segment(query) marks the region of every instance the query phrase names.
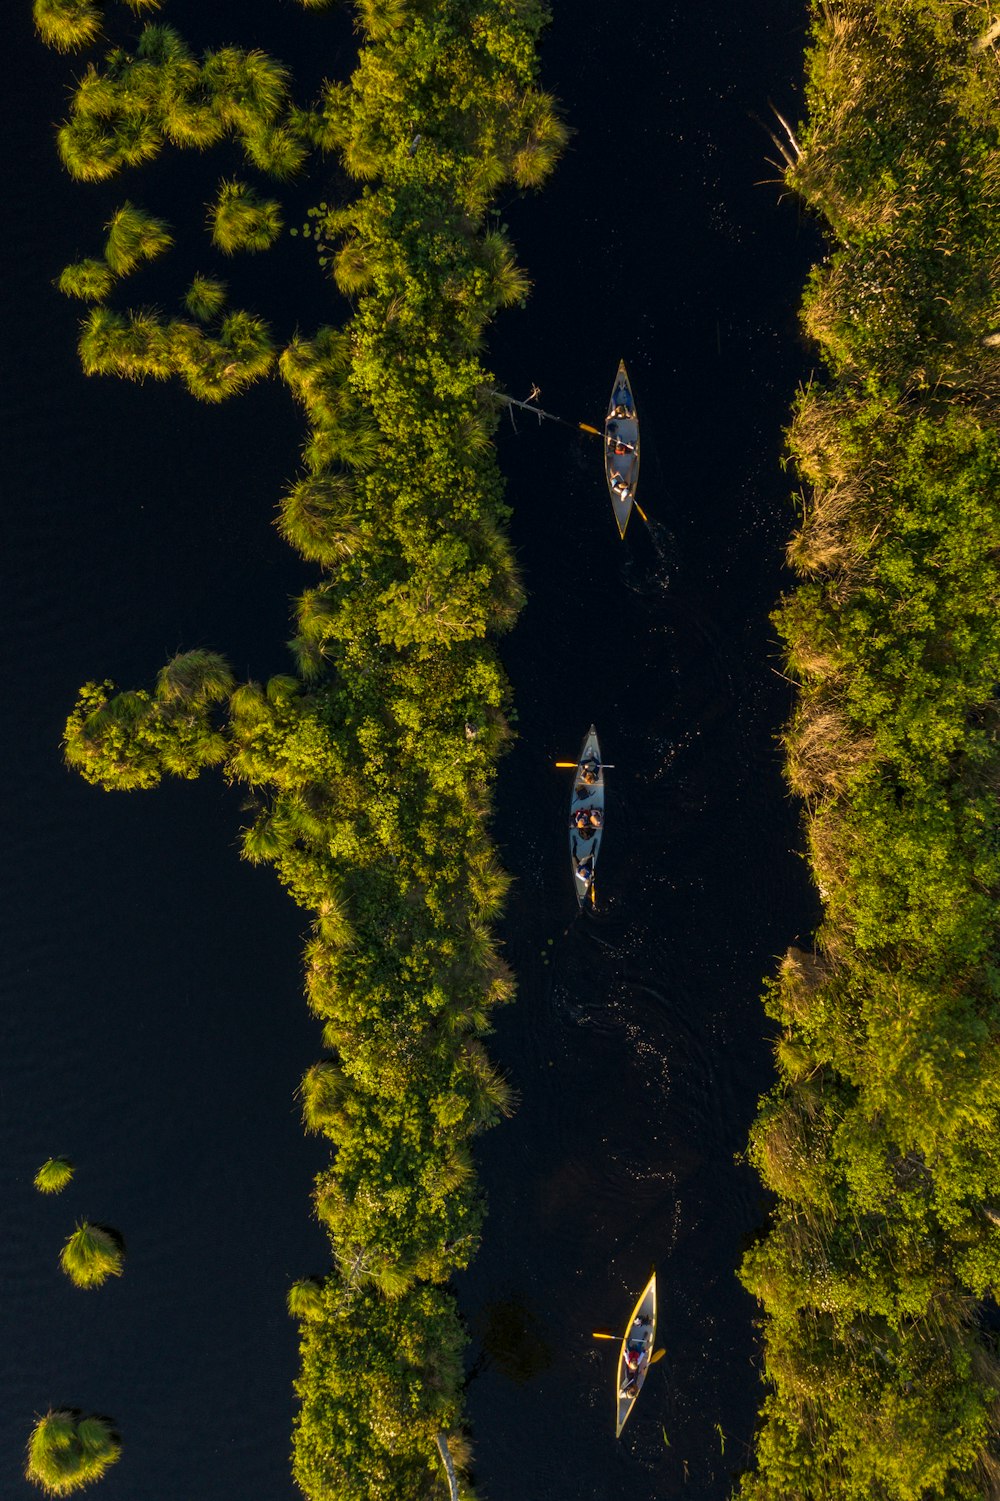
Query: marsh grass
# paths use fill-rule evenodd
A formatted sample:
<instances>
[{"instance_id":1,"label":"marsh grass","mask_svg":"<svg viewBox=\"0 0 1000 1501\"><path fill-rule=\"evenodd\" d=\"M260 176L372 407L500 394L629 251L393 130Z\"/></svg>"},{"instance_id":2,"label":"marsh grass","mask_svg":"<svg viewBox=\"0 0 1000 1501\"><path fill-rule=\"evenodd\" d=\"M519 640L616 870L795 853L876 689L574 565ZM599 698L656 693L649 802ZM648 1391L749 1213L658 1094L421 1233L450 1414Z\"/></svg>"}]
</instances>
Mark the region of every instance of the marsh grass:
<instances>
[{"instance_id":1,"label":"marsh grass","mask_svg":"<svg viewBox=\"0 0 1000 1501\"><path fill-rule=\"evenodd\" d=\"M121 1441L109 1419L95 1415L84 1415L73 1409L51 1410L37 1421L29 1439L26 1478L50 1496L66 1496L99 1479L121 1454Z\"/></svg>"},{"instance_id":2,"label":"marsh grass","mask_svg":"<svg viewBox=\"0 0 1000 1501\"><path fill-rule=\"evenodd\" d=\"M321 1317L324 1310L322 1282L316 1278L300 1279L292 1284L287 1295L287 1308L290 1316L299 1320L309 1320Z\"/></svg>"},{"instance_id":3,"label":"marsh grass","mask_svg":"<svg viewBox=\"0 0 1000 1501\"><path fill-rule=\"evenodd\" d=\"M62 1192L71 1181L74 1175L74 1166L69 1158L60 1156L48 1159L38 1170L33 1180L35 1188L41 1193L52 1194Z\"/></svg>"},{"instance_id":4,"label":"marsh grass","mask_svg":"<svg viewBox=\"0 0 1000 1501\"><path fill-rule=\"evenodd\" d=\"M262 198L249 186L236 180L228 180L220 183L216 201L208 208L208 223L213 242L224 254L231 255L238 251L259 252L268 249L283 229L280 206L276 201Z\"/></svg>"},{"instance_id":5,"label":"marsh grass","mask_svg":"<svg viewBox=\"0 0 1000 1501\"><path fill-rule=\"evenodd\" d=\"M61 52L68 52L90 44L100 35L101 15L99 7L91 0L34 0L33 11L35 26L40 37L45 44Z\"/></svg>"},{"instance_id":6,"label":"marsh grass","mask_svg":"<svg viewBox=\"0 0 1000 1501\"><path fill-rule=\"evenodd\" d=\"M65 295L96 303L103 302L111 292L115 279L114 274L105 261L88 258L80 262L66 266L60 274L57 285Z\"/></svg>"},{"instance_id":7,"label":"marsh grass","mask_svg":"<svg viewBox=\"0 0 1000 1501\"><path fill-rule=\"evenodd\" d=\"M282 498L277 526L281 536L305 558L329 566L350 557L361 544L362 536L353 508L354 488L348 476L336 473L307 476L294 484Z\"/></svg>"},{"instance_id":8,"label":"marsh grass","mask_svg":"<svg viewBox=\"0 0 1000 1501\"><path fill-rule=\"evenodd\" d=\"M77 1287L87 1289L101 1286L109 1277L122 1275L124 1263L124 1245L118 1231L85 1221L80 1223L68 1239L60 1254L60 1263L64 1272Z\"/></svg>"},{"instance_id":9,"label":"marsh grass","mask_svg":"<svg viewBox=\"0 0 1000 1501\"><path fill-rule=\"evenodd\" d=\"M173 238L166 222L138 208L127 200L115 212L106 226L108 236L105 247L105 261L116 276L126 276L142 262L156 258L173 244Z\"/></svg>"},{"instance_id":10,"label":"marsh grass","mask_svg":"<svg viewBox=\"0 0 1000 1501\"><path fill-rule=\"evenodd\" d=\"M225 304L227 296L227 287L225 281L200 275L195 276L184 298L185 309L201 323L210 322L221 310Z\"/></svg>"},{"instance_id":11,"label":"marsh grass","mask_svg":"<svg viewBox=\"0 0 1000 1501\"><path fill-rule=\"evenodd\" d=\"M564 151L571 134L570 128L560 119L555 100L550 94L535 94L529 102L526 137L512 159L512 174L518 186L524 188L538 188L547 180Z\"/></svg>"},{"instance_id":12,"label":"marsh grass","mask_svg":"<svg viewBox=\"0 0 1000 1501\"><path fill-rule=\"evenodd\" d=\"M163 703L190 705L200 707L225 701L233 690L234 678L229 664L221 654L204 649L195 649L175 656L160 671L157 678L156 695Z\"/></svg>"},{"instance_id":13,"label":"marsh grass","mask_svg":"<svg viewBox=\"0 0 1000 1501\"><path fill-rule=\"evenodd\" d=\"M800 798L811 799L829 793L843 794L849 787L853 776L870 762L875 752L874 736L862 729L853 725L840 707L826 696L822 695L803 699L783 740L786 753L785 774L791 788Z\"/></svg>"}]
</instances>

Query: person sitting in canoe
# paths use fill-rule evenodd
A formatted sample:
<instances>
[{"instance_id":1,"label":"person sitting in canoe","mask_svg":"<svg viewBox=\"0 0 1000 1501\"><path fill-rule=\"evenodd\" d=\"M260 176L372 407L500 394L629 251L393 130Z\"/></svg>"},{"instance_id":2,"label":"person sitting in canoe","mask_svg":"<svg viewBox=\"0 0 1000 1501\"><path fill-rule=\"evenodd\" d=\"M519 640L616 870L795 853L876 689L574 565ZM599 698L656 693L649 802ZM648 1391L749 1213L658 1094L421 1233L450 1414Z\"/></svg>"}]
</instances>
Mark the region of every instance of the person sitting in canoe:
<instances>
[{"instance_id":1,"label":"person sitting in canoe","mask_svg":"<svg viewBox=\"0 0 1000 1501\"><path fill-rule=\"evenodd\" d=\"M579 808L573 816L571 823L583 838L589 838L602 827L603 817L601 810L597 807Z\"/></svg>"},{"instance_id":2,"label":"person sitting in canoe","mask_svg":"<svg viewBox=\"0 0 1000 1501\"><path fill-rule=\"evenodd\" d=\"M580 765L580 778L582 782L588 785L592 785L597 782L601 767L601 763L595 758L589 758Z\"/></svg>"},{"instance_id":3,"label":"person sitting in canoe","mask_svg":"<svg viewBox=\"0 0 1000 1501\"><path fill-rule=\"evenodd\" d=\"M594 867L592 854L577 862L576 867L576 874L580 879L589 884L593 878Z\"/></svg>"}]
</instances>

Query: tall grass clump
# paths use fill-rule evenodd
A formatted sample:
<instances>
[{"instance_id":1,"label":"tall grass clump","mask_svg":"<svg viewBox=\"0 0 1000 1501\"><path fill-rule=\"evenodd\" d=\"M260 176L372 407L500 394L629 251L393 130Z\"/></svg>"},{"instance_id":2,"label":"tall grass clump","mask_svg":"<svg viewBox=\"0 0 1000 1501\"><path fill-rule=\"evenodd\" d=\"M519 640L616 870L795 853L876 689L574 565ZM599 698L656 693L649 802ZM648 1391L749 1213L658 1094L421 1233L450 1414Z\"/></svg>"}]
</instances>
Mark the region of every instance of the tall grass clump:
<instances>
[{"instance_id":1,"label":"tall grass clump","mask_svg":"<svg viewBox=\"0 0 1000 1501\"><path fill-rule=\"evenodd\" d=\"M208 220L212 241L224 254L231 255L239 251L259 252L268 249L280 233L283 225L279 204L275 200L262 199L252 188L236 180L221 182L215 202L209 206Z\"/></svg>"},{"instance_id":2,"label":"tall grass clump","mask_svg":"<svg viewBox=\"0 0 1000 1501\"><path fill-rule=\"evenodd\" d=\"M86 1289L100 1287L109 1277L122 1275L124 1260L124 1250L120 1235L109 1228L84 1221L78 1225L65 1244L60 1254L60 1266L76 1287Z\"/></svg>"},{"instance_id":3,"label":"tall grass clump","mask_svg":"<svg viewBox=\"0 0 1000 1501\"><path fill-rule=\"evenodd\" d=\"M101 1478L121 1454L121 1441L109 1419L95 1415L85 1415L74 1409L54 1409L37 1420L29 1439L26 1478L49 1495L59 1497L69 1495Z\"/></svg>"},{"instance_id":4,"label":"tall grass clump","mask_svg":"<svg viewBox=\"0 0 1000 1501\"><path fill-rule=\"evenodd\" d=\"M115 277L106 261L90 258L67 266L61 272L57 283L60 291L67 295L86 301L101 303L106 299L114 286Z\"/></svg>"},{"instance_id":5,"label":"tall grass clump","mask_svg":"<svg viewBox=\"0 0 1000 1501\"><path fill-rule=\"evenodd\" d=\"M194 277L184 299L185 309L200 322L209 323L224 307L227 296L227 288L225 282L198 274Z\"/></svg>"},{"instance_id":6,"label":"tall grass clump","mask_svg":"<svg viewBox=\"0 0 1000 1501\"><path fill-rule=\"evenodd\" d=\"M100 35L101 13L94 0L34 0L33 13L36 30L45 44L61 52L67 52L89 45Z\"/></svg>"},{"instance_id":7,"label":"tall grass clump","mask_svg":"<svg viewBox=\"0 0 1000 1501\"><path fill-rule=\"evenodd\" d=\"M64 1190L72 1180L74 1173L74 1164L67 1157L55 1157L46 1160L37 1171L33 1180L35 1188L40 1192L46 1194L58 1193Z\"/></svg>"},{"instance_id":8,"label":"tall grass clump","mask_svg":"<svg viewBox=\"0 0 1000 1501\"><path fill-rule=\"evenodd\" d=\"M167 223L125 201L115 212L106 226L108 233L104 254L108 266L115 276L125 276L143 261L155 259L174 243Z\"/></svg>"}]
</instances>

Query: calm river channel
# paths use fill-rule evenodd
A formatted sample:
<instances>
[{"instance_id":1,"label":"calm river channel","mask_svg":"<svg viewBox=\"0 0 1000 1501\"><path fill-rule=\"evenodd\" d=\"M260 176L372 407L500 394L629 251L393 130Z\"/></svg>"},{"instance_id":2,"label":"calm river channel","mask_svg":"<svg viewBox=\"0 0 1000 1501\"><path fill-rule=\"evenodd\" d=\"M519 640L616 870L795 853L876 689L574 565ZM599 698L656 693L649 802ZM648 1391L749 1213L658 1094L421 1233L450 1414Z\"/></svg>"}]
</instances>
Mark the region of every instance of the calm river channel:
<instances>
[{"instance_id":1,"label":"calm river channel","mask_svg":"<svg viewBox=\"0 0 1000 1501\"><path fill-rule=\"evenodd\" d=\"M505 387L575 421L600 422L619 357L627 359L644 425L640 500L651 519L617 540L595 441L521 416L499 434L529 605L502 652L515 689L520 740L502 767L495 833L515 882L503 936L521 988L491 1044L521 1098L516 1116L482 1139L478 1157L491 1208L480 1258L456 1288L471 1329L469 1404L483 1501L644 1501L651 1497L724 1498L746 1459L759 1393L753 1307L733 1269L767 1209L751 1171L735 1161L772 1068L759 988L775 954L810 930L815 914L774 738L791 702L767 616L780 590L791 478L780 471L781 430L794 388L810 371L794 310L818 236L772 181L769 105L796 114L805 30L802 0L635 0L631 7L558 0L543 50L544 84L561 98L577 135L550 186L499 206L536 288L525 310L503 314L490 339L494 370ZM303 1136L293 1092L321 1045L299 987L301 916L271 876L237 859L240 796L213 778L130 796L106 796L62 769L58 737L79 683L96 676L139 687L174 650L211 645L256 678L287 669L288 601L310 578L270 525L279 489L295 469L302 424L276 382L215 410L166 387L83 380L74 352L76 311L50 285L64 263L95 252L109 210L127 196L184 229L173 257L178 290L199 263L202 205L237 158L169 159L102 187L73 186L58 167L50 132L79 65L33 43L28 0L19 0L2 103L7 231L2 244L2 768L0 1189L6 1224L0 1244L0 1494L28 1498L22 1453L34 1412L75 1403L117 1418L126 1451L97 1492L104 1501L294 1501L288 1461L298 1340L283 1305L289 1281L324 1268L327 1247L308 1200L323 1148ZM168 0L164 14L195 45L258 44L292 64L304 97L322 75L347 72L353 48L346 16L306 14L291 0ZM611 763L596 912L577 917L566 853L567 782L552 762L574 757L592 719ZM340 315L305 243L288 237L260 266L233 266L234 299L271 317L278 337ZM613 1439L613 1348L590 1331L621 1324L654 1263L660 1275L663 1360L652 1372L622 1441ZM95 1294L75 1291L56 1266L60 1243L83 1216L117 1225L128 1243L127 1275ZM30 1186L36 1167L57 1152L78 1164L72 1187L47 1201ZM283 196L293 225L317 192L301 188Z\"/></svg>"}]
</instances>

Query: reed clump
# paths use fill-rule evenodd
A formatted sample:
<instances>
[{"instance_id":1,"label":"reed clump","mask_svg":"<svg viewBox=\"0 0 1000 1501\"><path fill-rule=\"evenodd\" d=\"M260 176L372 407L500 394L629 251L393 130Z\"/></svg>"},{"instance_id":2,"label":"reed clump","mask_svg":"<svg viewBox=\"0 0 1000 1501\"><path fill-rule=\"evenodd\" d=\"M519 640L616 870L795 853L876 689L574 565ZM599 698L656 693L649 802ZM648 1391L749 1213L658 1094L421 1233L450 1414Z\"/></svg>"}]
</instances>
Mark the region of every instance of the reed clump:
<instances>
[{"instance_id":1,"label":"reed clump","mask_svg":"<svg viewBox=\"0 0 1000 1501\"><path fill-rule=\"evenodd\" d=\"M60 1252L60 1266L76 1287L84 1289L99 1287L111 1276L121 1276L124 1269L124 1247L120 1234L108 1227L85 1221L78 1224Z\"/></svg>"},{"instance_id":2,"label":"reed clump","mask_svg":"<svg viewBox=\"0 0 1000 1501\"><path fill-rule=\"evenodd\" d=\"M29 1440L26 1478L50 1496L68 1496L101 1478L121 1454L121 1441L110 1419L96 1415L86 1415L75 1409L51 1409L36 1421Z\"/></svg>"},{"instance_id":3,"label":"reed clump","mask_svg":"<svg viewBox=\"0 0 1000 1501\"><path fill-rule=\"evenodd\" d=\"M50 1194L62 1192L72 1180L75 1170L73 1163L69 1158L60 1156L47 1159L37 1171L33 1180L35 1188L41 1193Z\"/></svg>"}]
</instances>

